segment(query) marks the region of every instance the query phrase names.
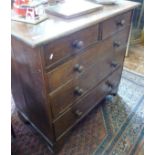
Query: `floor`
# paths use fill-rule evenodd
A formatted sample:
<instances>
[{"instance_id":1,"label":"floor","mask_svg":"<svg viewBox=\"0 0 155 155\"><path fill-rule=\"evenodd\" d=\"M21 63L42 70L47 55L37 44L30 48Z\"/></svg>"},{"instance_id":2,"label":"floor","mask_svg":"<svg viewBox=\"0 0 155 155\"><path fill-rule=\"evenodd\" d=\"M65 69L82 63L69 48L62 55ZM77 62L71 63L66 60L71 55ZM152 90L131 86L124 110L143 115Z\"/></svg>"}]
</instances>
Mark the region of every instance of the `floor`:
<instances>
[{"instance_id":1,"label":"floor","mask_svg":"<svg viewBox=\"0 0 155 155\"><path fill-rule=\"evenodd\" d=\"M139 45L135 45L130 47L129 49L129 53L127 57L125 58L124 67L127 68L128 68L128 69L143 75L144 73L144 46L140 44Z\"/></svg>"}]
</instances>

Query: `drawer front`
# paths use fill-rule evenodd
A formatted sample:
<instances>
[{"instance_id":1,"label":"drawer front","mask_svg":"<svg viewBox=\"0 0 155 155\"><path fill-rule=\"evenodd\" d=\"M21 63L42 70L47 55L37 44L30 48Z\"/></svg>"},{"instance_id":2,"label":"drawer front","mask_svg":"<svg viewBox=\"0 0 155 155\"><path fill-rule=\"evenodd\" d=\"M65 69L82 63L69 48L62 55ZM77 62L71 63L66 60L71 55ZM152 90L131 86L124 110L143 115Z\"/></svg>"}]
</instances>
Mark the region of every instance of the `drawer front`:
<instances>
[{"instance_id":1,"label":"drawer front","mask_svg":"<svg viewBox=\"0 0 155 155\"><path fill-rule=\"evenodd\" d=\"M129 27L128 27L122 31L119 32L115 35L106 39L107 40L102 41L99 43L88 49L79 55L77 55L77 56L56 68L52 71L48 73L47 74L47 78L49 83L48 86L48 92L52 92L53 91L59 87L63 85L67 82L75 78L76 79L78 78L87 71L88 67L89 68L96 63L101 60L105 60L107 56L111 55L110 54L110 51L114 51L115 56L113 57L118 63L122 63L123 62L124 54L124 52L122 56L122 53L118 51L120 51L126 46L127 42L128 35L129 31ZM119 46L114 45L117 41L119 44Z\"/></svg>"},{"instance_id":2,"label":"drawer front","mask_svg":"<svg viewBox=\"0 0 155 155\"><path fill-rule=\"evenodd\" d=\"M125 13L114 17L107 20L102 23L101 24L100 26L102 27L100 28L102 32L102 39L104 39L123 29L127 26L129 26L131 22L132 12L132 11Z\"/></svg>"},{"instance_id":3,"label":"drawer front","mask_svg":"<svg viewBox=\"0 0 155 155\"><path fill-rule=\"evenodd\" d=\"M94 65L83 74L77 79L72 79L70 82L63 86L55 92L50 95L49 96L52 109L52 110L54 117L56 117L66 110L66 108L72 104L77 100L79 99L84 95L91 89L94 87L108 75L121 65L117 63L115 66L115 60L113 63L113 52L111 51L109 51L109 55L102 60L102 59Z\"/></svg>"},{"instance_id":4,"label":"drawer front","mask_svg":"<svg viewBox=\"0 0 155 155\"><path fill-rule=\"evenodd\" d=\"M98 25L95 25L80 31L68 36L61 39L55 41L46 45L45 44L44 50L45 64L48 69L49 67L57 62L59 62L63 59L67 58L70 56L79 52L90 45L96 42L97 42L98 38L98 29L99 31Z\"/></svg>"},{"instance_id":5,"label":"drawer front","mask_svg":"<svg viewBox=\"0 0 155 155\"><path fill-rule=\"evenodd\" d=\"M57 138L62 134L64 133L71 128L83 117L102 100L105 96L106 95L111 91L111 86L109 86L109 82L111 82L107 79L109 79L108 77L106 80L102 82L86 96L81 100L66 111L61 117L54 121L54 125L56 138ZM117 70L111 75L110 75L110 79L115 79L116 83L119 83L119 80L121 76L122 66L121 68ZM108 81L108 83L106 82Z\"/></svg>"}]
</instances>

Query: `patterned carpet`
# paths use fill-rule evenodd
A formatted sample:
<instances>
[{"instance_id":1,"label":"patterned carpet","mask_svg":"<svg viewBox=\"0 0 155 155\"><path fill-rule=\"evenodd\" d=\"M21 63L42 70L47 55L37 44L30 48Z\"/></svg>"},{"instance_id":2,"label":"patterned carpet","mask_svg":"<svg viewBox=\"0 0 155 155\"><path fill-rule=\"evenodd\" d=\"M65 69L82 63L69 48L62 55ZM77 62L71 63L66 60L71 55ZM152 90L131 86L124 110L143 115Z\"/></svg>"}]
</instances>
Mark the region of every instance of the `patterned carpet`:
<instances>
[{"instance_id":1,"label":"patterned carpet","mask_svg":"<svg viewBox=\"0 0 155 155\"><path fill-rule=\"evenodd\" d=\"M72 130L71 134L65 144L61 150L58 155L144 155L144 139L143 141L144 133L144 125L143 121L144 117L143 109L144 99L144 88L143 84L144 80L143 76L138 75L134 73L124 70L119 88L118 96L117 96L111 101L107 101L106 103L102 103L97 107L82 121ZM12 102L12 124L14 128L16 134L16 138L12 140L12 154L17 155L52 155L51 151L44 142L43 140L37 133L30 125L26 125L20 121L14 108L14 104Z\"/></svg>"}]
</instances>

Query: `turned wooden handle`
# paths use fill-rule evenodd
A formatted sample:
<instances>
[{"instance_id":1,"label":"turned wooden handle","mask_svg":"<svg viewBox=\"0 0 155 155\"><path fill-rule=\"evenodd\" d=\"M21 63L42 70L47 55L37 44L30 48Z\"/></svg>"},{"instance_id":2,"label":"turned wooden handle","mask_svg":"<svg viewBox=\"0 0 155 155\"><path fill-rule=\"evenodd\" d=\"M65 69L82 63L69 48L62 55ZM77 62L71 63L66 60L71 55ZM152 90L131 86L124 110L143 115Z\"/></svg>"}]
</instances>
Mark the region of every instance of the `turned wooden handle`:
<instances>
[{"instance_id":1,"label":"turned wooden handle","mask_svg":"<svg viewBox=\"0 0 155 155\"><path fill-rule=\"evenodd\" d=\"M77 116L81 116L83 113L83 112L77 109L75 112L75 113Z\"/></svg>"},{"instance_id":2,"label":"turned wooden handle","mask_svg":"<svg viewBox=\"0 0 155 155\"><path fill-rule=\"evenodd\" d=\"M120 47L121 43L120 41L114 41L113 46L116 47Z\"/></svg>"},{"instance_id":3,"label":"turned wooden handle","mask_svg":"<svg viewBox=\"0 0 155 155\"><path fill-rule=\"evenodd\" d=\"M74 67L74 70L80 73L83 71L84 67L78 64L77 63Z\"/></svg>"},{"instance_id":4,"label":"turned wooden handle","mask_svg":"<svg viewBox=\"0 0 155 155\"><path fill-rule=\"evenodd\" d=\"M78 87L75 87L74 93L80 96L81 95L82 95L84 91L83 90L83 89L77 86Z\"/></svg>"},{"instance_id":5,"label":"turned wooden handle","mask_svg":"<svg viewBox=\"0 0 155 155\"><path fill-rule=\"evenodd\" d=\"M110 81L106 81L106 85L110 88L113 89L114 86L113 85Z\"/></svg>"},{"instance_id":6,"label":"turned wooden handle","mask_svg":"<svg viewBox=\"0 0 155 155\"><path fill-rule=\"evenodd\" d=\"M125 21L123 18L122 20L121 20L116 23L117 25L122 27L123 25L124 27Z\"/></svg>"},{"instance_id":7,"label":"turned wooden handle","mask_svg":"<svg viewBox=\"0 0 155 155\"><path fill-rule=\"evenodd\" d=\"M114 61L111 62L111 67L116 68L118 65L118 63Z\"/></svg>"},{"instance_id":8,"label":"turned wooden handle","mask_svg":"<svg viewBox=\"0 0 155 155\"><path fill-rule=\"evenodd\" d=\"M72 44L73 48L78 49L80 49L84 47L84 42L80 40L75 40L75 42L74 40Z\"/></svg>"}]
</instances>

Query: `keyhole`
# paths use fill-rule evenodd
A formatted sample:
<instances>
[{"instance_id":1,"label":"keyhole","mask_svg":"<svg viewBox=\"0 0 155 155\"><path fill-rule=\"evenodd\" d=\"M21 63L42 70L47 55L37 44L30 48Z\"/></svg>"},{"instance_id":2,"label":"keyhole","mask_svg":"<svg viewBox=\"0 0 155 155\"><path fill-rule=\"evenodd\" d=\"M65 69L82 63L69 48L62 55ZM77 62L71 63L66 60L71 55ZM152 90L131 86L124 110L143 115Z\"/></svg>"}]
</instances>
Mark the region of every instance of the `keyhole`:
<instances>
[{"instance_id":1,"label":"keyhole","mask_svg":"<svg viewBox=\"0 0 155 155\"><path fill-rule=\"evenodd\" d=\"M49 58L51 61L53 58L53 53L52 53Z\"/></svg>"}]
</instances>

